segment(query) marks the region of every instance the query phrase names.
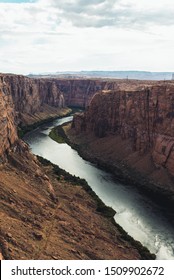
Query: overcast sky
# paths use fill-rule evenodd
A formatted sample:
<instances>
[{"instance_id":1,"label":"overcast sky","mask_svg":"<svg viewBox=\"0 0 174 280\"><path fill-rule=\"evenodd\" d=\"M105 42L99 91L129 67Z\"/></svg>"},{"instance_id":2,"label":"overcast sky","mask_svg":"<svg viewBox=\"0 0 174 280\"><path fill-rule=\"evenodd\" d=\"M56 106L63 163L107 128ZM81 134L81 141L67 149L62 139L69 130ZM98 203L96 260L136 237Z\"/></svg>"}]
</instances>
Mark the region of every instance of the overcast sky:
<instances>
[{"instance_id":1,"label":"overcast sky","mask_svg":"<svg viewBox=\"0 0 174 280\"><path fill-rule=\"evenodd\" d=\"M25 74L74 70L136 70L159 71L169 71L174 72L174 4L173 0L38 0L34 1L26 0L0 0L0 72L9 72Z\"/></svg>"}]
</instances>

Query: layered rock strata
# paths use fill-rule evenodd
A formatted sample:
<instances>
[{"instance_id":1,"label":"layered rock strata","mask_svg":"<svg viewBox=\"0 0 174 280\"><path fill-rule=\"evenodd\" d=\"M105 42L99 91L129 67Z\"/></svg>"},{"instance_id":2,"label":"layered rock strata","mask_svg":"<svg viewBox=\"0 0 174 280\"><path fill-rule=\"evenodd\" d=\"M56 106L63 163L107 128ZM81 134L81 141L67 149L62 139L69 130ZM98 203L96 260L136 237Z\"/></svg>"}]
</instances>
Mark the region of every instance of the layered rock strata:
<instances>
[{"instance_id":1,"label":"layered rock strata","mask_svg":"<svg viewBox=\"0 0 174 280\"><path fill-rule=\"evenodd\" d=\"M107 89L111 89L113 90L118 88L117 82L116 81L102 80L101 79L97 80L91 79L92 80L86 79L69 79L71 80L63 79L58 79L54 80L57 86L64 95L66 105L69 106L76 106L80 107L85 108L88 106L90 101L93 96L97 91Z\"/></svg>"},{"instance_id":2,"label":"layered rock strata","mask_svg":"<svg viewBox=\"0 0 174 280\"><path fill-rule=\"evenodd\" d=\"M64 96L55 83L48 80L44 80L30 79L26 77L17 75L7 75L1 74L0 77L0 155L2 156L4 152L14 144L18 140L17 133L17 125L26 125L54 116L61 114L60 109L64 107L65 103L64 100Z\"/></svg>"},{"instance_id":3,"label":"layered rock strata","mask_svg":"<svg viewBox=\"0 0 174 280\"><path fill-rule=\"evenodd\" d=\"M61 108L65 106L64 98L63 94L59 89L54 81L44 80L31 79L23 76L15 75L3 75L2 77L4 82L8 88L12 98L14 105L15 111L17 115L18 120L22 122L25 118L23 117L26 115L33 115L39 112L43 111L43 106L46 104L52 107Z\"/></svg>"},{"instance_id":4,"label":"layered rock strata","mask_svg":"<svg viewBox=\"0 0 174 280\"><path fill-rule=\"evenodd\" d=\"M9 86L12 97L15 105L15 109L21 113L26 112L26 113L30 113L32 114L39 110L43 104L47 104L51 106L63 107L64 105L64 100L62 92L59 89L54 81L44 80L31 79L27 77L23 76L15 75L4 75L3 79L5 83Z\"/></svg>"},{"instance_id":5,"label":"layered rock strata","mask_svg":"<svg viewBox=\"0 0 174 280\"><path fill-rule=\"evenodd\" d=\"M2 78L0 80L0 156L2 161L3 154L6 150L10 148L11 144L12 146L18 138L17 135L17 131L15 123L15 114L12 97L9 89L4 82Z\"/></svg>"},{"instance_id":6,"label":"layered rock strata","mask_svg":"<svg viewBox=\"0 0 174 280\"><path fill-rule=\"evenodd\" d=\"M165 84L161 85L156 85L138 90L130 91L123 91L119 90L115 91L103 91L96 94L92 100L89 107L84 114L79 114L74 117L73 126L77 133L84 132L92 133L97 137L101 138L110 135L120 136L122 140L128 141L131 148L132 152L138 151L141 156L149 152L157 168L158 167L164 168L170 175L174 176L174 83Z\"/></svg>"},{"instance_id":7,"label":"layered rock strata","mask_svg":"<svg viewBox=\"0 0 174 280\"><path fill-rule=\"evenodd\" d=\"M30 125L34 123L50 117L54 117L61 114L59 109L64 107L65 105L87 107L89 103L96 91L105 89L106 90L111 89L113 90L118 88L118 82L106 80L92 80L85 79L81 80L53 79L32 79L24 76L8 74L0 74L0 118L1 148L0 155L7 149L17 140L17 135L16 128L18 125L23 126Z\"/></svg>"},{"instance_id":8,"label":"layered rock strata","mask_svg":"<svg viewBox=\"0 0 174 280\"><path fill-rule=\"evenodd\" d=\"M129 139L133 151L139 151L140 155L150 151L151 155L156 166L163 166L172 175L174 175L174 170L173 166L174 158L174 142L173 138L174 124L174 116L173 109L174 105L173 82L160 82L112 80L98 80L78 79L74 80L60 79L31 79L27 77L16 75L6 75L0 74L0 102L1 154L13 144L17 139L16 126L30 124L52 115L56 116L58 113L57 109L64 107L66 105L86 107L90 104L89 108L84 116L80 116L76 117L75 126L76 130L93 131L95 135L101 137L111 133L115 135L120 135L122 139ZM96 91L101 92L95 95Z\"/></svg>"},{"instance_id":9,"label":"layered rock strata","mask_svg":"<svg viewBox=\"0 0 174 280\"><path fill-rule=\"evenodd\" d=\"M89 104L92 98L96 92L103 90L119 90L117 89L126 90L130 90L141 89L142 87L152 85L157 83L154 81L129 80L109 79L81 79L77 78L79 79L50 79L50 81L54 82L63 94L64 96L65 102L67 106L76 106L84 108L86 108Z\"/></svg>"}]
</instances>

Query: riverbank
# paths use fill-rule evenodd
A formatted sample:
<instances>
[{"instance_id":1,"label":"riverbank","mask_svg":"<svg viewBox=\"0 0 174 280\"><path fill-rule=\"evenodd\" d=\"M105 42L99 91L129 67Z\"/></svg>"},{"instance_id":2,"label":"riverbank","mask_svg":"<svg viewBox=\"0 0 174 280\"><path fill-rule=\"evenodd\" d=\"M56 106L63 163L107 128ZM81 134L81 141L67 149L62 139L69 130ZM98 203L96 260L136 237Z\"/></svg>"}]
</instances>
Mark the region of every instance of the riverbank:
<instances>
[{"instance_id":1,"label":"riverbank","mask_svg":"<svg viewBox=\"0 0 174 280\"><path fill-rule=\"evenodd\" d=\"M22 121L18 126L18 135L21 139L27 132L29 132L33 130L39 126L46 123L54 120L58 118L62 118L66 116L68 116L73 113L73 109L69 108L70 107L60 108L52 107L46 104L42 106L42 111L36 113L32 115L23 114L22 117Z\"/></svg>"},{"instance_id":2,"label":"riverbank","mask_svg":"<svg viewBox=\"0 0 174 280\"><path fill-rule=\"evenodd\" d=\"M167 211L167 216L172 224L173 223L174 213L174 194L172 188L169 187L162 184L157 184L154 180L149 180L148 176L146 176L134 168L130 168L124 161L118 159L114 150L115 145L114 144L115 138L111 136L108 139L107 137L99 139L92 135L80 133L82 134L77 135L71 127L70 123L58 128L58 134L70 145L77 150L81 157L95 164L101 168L115 175L115 180L124 184L131 185L137 188L137 190L141 192L159 205L162 211ZM149 169L150 171L154 168L150 160L147 155L145 159L146 165L148 161ZM143 160L138 164L143 164ZM56 131L54 128L54 135Z\"/></svg>"},{"instance_id":3,"label":"riverbank","mask_svg":"<svg viewBox=\"0 0 174 280\"><path fill-rule=\"evenodd\" d=\"M154 255L151 254L137 242L132 241L120 227L113 224L113 216L116 212L104 205L96 195L92 191L85 181L69 174L55 165L40 157L38 159L28 152L24 144L25 154L10 152L8 163L4 166L0 166L0 203L1 207L0 216L0 253L4 259L21 260L29 259L66 260L111 259L153 259Z\"/></svg>"},{"instance_id":4,"label":"riverbank","mask_svg":"<svg viewBox=\"0 0 174 280\"><path fill-rule=\"evenodd\" d=\"M82 187L85 192L85 196L83 197L79 196L83 199L81 200L85 199L87 193L88 196L89 194L90 199L90 203L95 204L95 209L91 208L89 204L86 200L83 202L88 204L88 211L94 211L93 214L97 213L102 216L101 217L101 225L103 224L102 220L106 218L108 224L111 223L118 233L117 238L123 241L124 242L128 242L130 246L134 248L135 247L139 254L141 259L155 259L155 255L150 253L148 249L141 244L140 242L136 241L124 231L122 227L115 222L114 217L114 216L116 212L110 207L106 206L103 202L96 194L87 183L86 180L80 178L72 175L64 170L60 168L56 165L43 158L38 156L38 158L40 162L43 166L48 168L48 167L53 169L54 174L57 176L57 180L60 181L63 179L63 181L76 187L78 186ZM96 238L100 238L97 234ZM109 229L112 229L112 225L111 228L109 225ZM119 247L122 246L120 243ZM87 229L90 230L90 227ZM117 251L116 247L115 250ZM71 200L72 202L72 197Z\"/></svg>"}]
</instances>

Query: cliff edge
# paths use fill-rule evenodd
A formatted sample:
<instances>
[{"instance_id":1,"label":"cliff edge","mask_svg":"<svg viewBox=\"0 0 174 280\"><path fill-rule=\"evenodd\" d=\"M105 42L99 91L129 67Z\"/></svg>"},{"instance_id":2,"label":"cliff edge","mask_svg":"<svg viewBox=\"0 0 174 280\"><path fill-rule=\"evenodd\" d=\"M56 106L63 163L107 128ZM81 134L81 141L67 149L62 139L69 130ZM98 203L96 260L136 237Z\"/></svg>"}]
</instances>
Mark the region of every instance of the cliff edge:
<instances>
[{"instance_id":1,"label":"cliff edge","mask_svg":"<svg viewBox=\"0 0 174 280\"><path fill-rule=\"evenodd\" d=\"M89 106L85 112L74 116L72 127L73 128L69 135L78 143L86 143L89 155L90 151L93 156L102 160L113 166L117 164L124 170L125 165L133 170L139 172L151 181L160 185L162 189L166 189L174 193L174 182L173 178L174 174L174 114L173 110L174 106L174 83L170 82L166 83L153 85L139 89L131 90L104 90L94 95Z\"/></svg>"}]
</instances>

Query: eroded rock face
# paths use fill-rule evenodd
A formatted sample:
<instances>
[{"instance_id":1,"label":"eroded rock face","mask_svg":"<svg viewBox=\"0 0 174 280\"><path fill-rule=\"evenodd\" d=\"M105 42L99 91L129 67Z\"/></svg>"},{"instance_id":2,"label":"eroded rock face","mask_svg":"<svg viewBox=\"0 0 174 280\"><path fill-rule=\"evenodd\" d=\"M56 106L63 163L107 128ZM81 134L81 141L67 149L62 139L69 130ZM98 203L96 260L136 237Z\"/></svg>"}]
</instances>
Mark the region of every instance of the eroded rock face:
<instances>
[{"instance_id":1,"label":"eroded rock face","mask_svg":"<svg viewBox=\"0 0 174 280\"><path fill-rule=\"evenodd\" d=\"M45 110L44 104L57 108L61 108L67 105L85 107L89 104L89 102L96 91L103 89L114 89L118 87L117 83L99 80L98 81L92 80L71 80L49 79L32 79L21 75L1 74L0 77L1 82L0 87L0 125L1 143L0 154L7 150L17 139L16 128L18 124L27 125L27 120L31 119L31 116Z\"/></svg>"},{"instance_id":2,"label":"eroded rock face","mask_svg":"<svg viewBox=\"0 0 174 280\"><path fill-rule=\"evenodd\" d=\"M31 79L23 76L15 75L4 75L4 80L9 87L15 106L16 111L20 113L24 113L33 114L41 109L42 104L47 104L51 106L60 107L64 107L64 98L63 94L59 89L54 81L52 81L45 79L39 79L41 80L35 79Z\"/></svg>"},{"instance_id":3,"label":"eroded rock face","mask_svg":"<svg viewBox=\"0 0 174 280\"><path fill-rule=\"evenodd\" d=\"M13 144L17 139L16 128L18 124L27 125L27 120L33 115L43 111L45 104L57 108L61 108L67 105L84 107L88 105L90 100L97 90L106 89L116 89L118 84L111 82L99 80L100 81L90 80L70 80L48 79L32 79L21 75L1 74L0 77L1 81L0 90L0 104L1 140L1 154Z\"/></svg>"},{"instance_id":4,"label":"eroded rock face","mask_svg":"<svg viewBox=\"0 0 174 280\"><path fill-rule=\"evenodd\" d=\"M76 115L73 122L73 126L77 132L85 131L94 133L98 137L103 137L109 134L121 135L122 139L129 139L133 151L138 151L142 154L150 152L156 166L166 168L169 173L174 176L174 83L166 83L162 85L156 85L139 90L131 91L103 91L94 95L89 107L84 114Z\"/></svg>"},{"instance_id":5,"label":"eroded rock face","mask_svg":"<svg viewBox=\"0 0 174 280\"><path fill-rule=\"evenodd\" d=\"M74 106L89 107L85 113L75 117L73 124L77 131L91 131L98 137L104 137L109 133L121 135L122 139L129 139L133 150L138 151L143 154L150 151L155 164L166 168L174 176L174 83L150 82L144 82L134 81L118 81L78 79L74 80L60 79L31 79L27 77L16 75L6 75L0 74L0 152L1 156L18 139L16 129L17 125L22 122L25 124L26 120L25 115L32 115L42 111L44 104L58 108L68 105Z\"/></svg>"},{"instance_id":6,"label":"eroded rock face","mask_svg":"<svg viewBox=\"0 0 174 280\"><path fill-rule=\"evenodd\" d=\"M63 80L59 79L55 79L54 81L59 89L64 94L65 102L67 106L75 106L84 107L84 108L88 106L90 101L94 94L100 90L111 89L113 90L118 88L117 82L100 80L74 79L69 80L65 79Z\"/></svg>"},{"instance_id":7,"label":"eroded rock face","mask_svg":"<svg viewBox=\"0 0 174 280\"><path fill-rule=\"evenodd\" d=\"M17 138L17 133L15 123L15 113L12 98L9 87L4 82L3 78L0 78L0 162L2 159L4 151L8 149L10 146L14 144L18 137Z\"/></svg>"},{"instance_id":8,"label":"eroded rock face","mask_svg":"<svg viewBox=\"0 0 174 280\"><path fill-rule=\"evenodd\" d=\"M15 75L9 75L1 74L0 77L0 156L2 156L6 150L7 150L18 140L17 133L17 124L22 123L27 124L24 117L27 115L32 115L43 110L44 103L53 107L60 108L64 107L64 98L63 94L59 89L55 82L48 80L43 80L31 79L23 76Z\"/></svg>"}]
</instances>

